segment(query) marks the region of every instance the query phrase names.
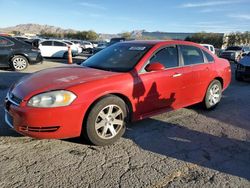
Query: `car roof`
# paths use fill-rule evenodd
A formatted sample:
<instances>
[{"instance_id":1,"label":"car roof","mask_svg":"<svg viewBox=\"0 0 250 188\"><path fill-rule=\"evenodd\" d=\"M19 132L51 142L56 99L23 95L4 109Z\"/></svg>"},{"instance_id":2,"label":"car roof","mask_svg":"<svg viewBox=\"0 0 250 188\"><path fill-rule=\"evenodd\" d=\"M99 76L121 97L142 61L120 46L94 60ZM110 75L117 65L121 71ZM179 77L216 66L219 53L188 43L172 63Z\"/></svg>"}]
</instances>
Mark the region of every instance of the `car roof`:
<instances>
[{"instance_id":1,"label":"car roof","mask_svg":"<svg viewBox=\"0 0 250 188\"><path fill-rule=\"evenodd\" d=\"M66 44L68 43L65 43L65 41L53 39L45 39L47 40L42 40L41 43L49 41L52 41L64 43Z\"/></svg>"},{"instance_id":2,"label":"car roof","mask_svg":"<svg viewBox=\"0 0 250 188\"><path fill-rule=\"evenodd\" d=\"M134 40L130 41L125 41L121 43L137 44L143 44L147 45L145 44L152 45L169 45L173 44L186 45L191 45L195 46L200 47L200 45L196 43L187 41L179 40Z\"/></svg>"}]
</instances>

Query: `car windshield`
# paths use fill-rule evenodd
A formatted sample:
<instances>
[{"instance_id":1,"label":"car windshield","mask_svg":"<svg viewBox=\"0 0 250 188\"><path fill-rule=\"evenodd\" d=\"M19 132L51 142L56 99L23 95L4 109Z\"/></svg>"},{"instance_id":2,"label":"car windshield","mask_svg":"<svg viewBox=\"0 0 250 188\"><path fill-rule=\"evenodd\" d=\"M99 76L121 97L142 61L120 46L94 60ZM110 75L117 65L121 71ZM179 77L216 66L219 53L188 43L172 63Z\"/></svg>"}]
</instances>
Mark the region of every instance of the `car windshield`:
<instances>
[{"instance_id":1,"label":"car windshield","mask_svg":"<svg viewBox=\"0 0 250 188\"><path fill-rule=\"evenodd\" d=\"M242 47L236 46L231 46L233 47L229 47L225 50L227 51L231 50L235 51L239 51L242 50Z\"/></svg>"},{"instance_id":2,"label":"car windshield","mask_svg":"<svg viewBox=\"0 0 250 188\"><path fill-rule=\"evenodd\" d=\"M80 65L84 66L88 66L87 67L116 72L127 72L133 69L134 67L143 56L152 46L153 45L146 44L124 43L118 43L116 44L111 46L99 52L85 61Z\"/></svg>"}]
</instances>

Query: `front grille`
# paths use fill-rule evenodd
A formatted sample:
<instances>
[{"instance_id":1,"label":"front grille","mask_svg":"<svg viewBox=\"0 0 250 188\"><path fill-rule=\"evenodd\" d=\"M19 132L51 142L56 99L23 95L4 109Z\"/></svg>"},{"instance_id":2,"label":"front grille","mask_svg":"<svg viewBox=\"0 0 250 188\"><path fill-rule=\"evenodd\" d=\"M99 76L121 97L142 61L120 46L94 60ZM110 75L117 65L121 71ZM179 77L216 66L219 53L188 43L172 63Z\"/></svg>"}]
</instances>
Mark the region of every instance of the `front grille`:
<instances>
[{"instance_id":1,"label":"front grille","mask_svg":"<svg viewBox=\"0 0 250 188\"><path fill-rule=\"evenodd\" d=\"M21 126L20 129L21 131L25 131L28 132L26 131L33 132L54 132L58 130L59 128L59 126L44 127L35 127L25 126Z\"/></svg>"}]
</instances>

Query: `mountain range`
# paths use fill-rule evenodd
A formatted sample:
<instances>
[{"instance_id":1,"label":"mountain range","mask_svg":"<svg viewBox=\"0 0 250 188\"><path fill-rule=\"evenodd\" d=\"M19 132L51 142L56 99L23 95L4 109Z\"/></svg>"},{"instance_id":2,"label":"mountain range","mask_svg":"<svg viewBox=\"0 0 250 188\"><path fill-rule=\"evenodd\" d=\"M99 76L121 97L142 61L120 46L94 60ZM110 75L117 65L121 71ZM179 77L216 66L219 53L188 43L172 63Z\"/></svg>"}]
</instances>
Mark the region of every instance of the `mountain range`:
<instances>
[{"instance_id":1,"label":"mountain range","mask_svg":"<svg viewBox=\"0 0 250 188\"><path fill-rule=\"evenodd\" d=\"M53 33L59 33L57 34L64 33L74 33L78 32L78 30L70 29L65 29L58 27L48 25L32 24L18 24L20 25L12 26L13 27L0 28L0 33L13 33L30 34L34 34L38 35L42 33L42 32ZM188 36L192 36L194 34L192 33L179 33L163 32L157 31L153 32L149 32L145 30L135 30L130 32L132 38L141 39L145 38L146 39L184 39ZM107 34L99 33L99 37L103 39L109 39L114 37L118 37L122 34Z\"/></svg>"}]
</instances>

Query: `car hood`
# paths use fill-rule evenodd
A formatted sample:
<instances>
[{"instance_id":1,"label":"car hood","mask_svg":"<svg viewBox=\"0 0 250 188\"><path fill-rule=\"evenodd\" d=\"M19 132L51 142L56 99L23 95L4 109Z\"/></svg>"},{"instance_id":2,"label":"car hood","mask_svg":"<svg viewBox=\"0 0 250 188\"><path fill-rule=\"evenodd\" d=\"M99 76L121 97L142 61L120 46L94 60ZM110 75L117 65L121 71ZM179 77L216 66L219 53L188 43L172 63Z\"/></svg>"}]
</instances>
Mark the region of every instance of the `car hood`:
<instances>
[{"instance_id":1,"label":"car hood","mask_svg":"<svg viewBox=\"0 0 250 188\"><path fill-rule=\"evenodd\" d=\"M239 64L241 64L245 66L250 66L250 56L246 55L248 56L243 57L240 61Z\"/></svg>"},{"instance_id":2,"label":"car hood","mask_svg":"<svg viewBox=\"0 0 250 188\"><path fill-rule=\"evenodd\" d=\"M48 91L53 90L65 89L78 84L82 84L88 82L101 79L104 79L114 75L119 74L119 73L112 72L95 69L85 67L77 66L66 66L62 67L52 68L37 72L31 75L27 76L22 79L17 83L15 85L12 90L12 93L19 98L23 99L28 98L36 94Z\"/></svg>"}]
</instances>

